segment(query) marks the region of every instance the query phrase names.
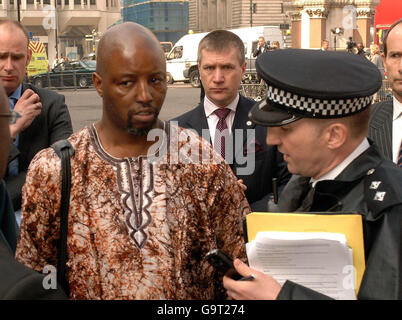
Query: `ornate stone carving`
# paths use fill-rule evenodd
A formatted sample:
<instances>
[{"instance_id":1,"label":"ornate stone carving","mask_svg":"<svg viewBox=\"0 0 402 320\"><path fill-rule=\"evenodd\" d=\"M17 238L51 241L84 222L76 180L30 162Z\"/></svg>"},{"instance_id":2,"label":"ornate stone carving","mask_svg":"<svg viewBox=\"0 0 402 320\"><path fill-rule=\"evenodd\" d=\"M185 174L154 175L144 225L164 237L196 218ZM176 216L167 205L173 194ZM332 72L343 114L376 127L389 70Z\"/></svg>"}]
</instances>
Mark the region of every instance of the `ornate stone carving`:
<instances>
[{"instance_id":1,"label":"ornate stone carving","mask_svg":"<svg viewBox=\"0 0 402 320\"><path fill-rule=\"evenodd\" d=\"M329 13L327 9L325 8L309 8L304 11L309 15L310 18L327 18Z\"/></svg>"},{"instance_id":2,"label":"ornate stone carving","mask_svg":"<svg viewBox=\"0 0 402 320\"><path fill-rule=\"evenodd\" d=\"M357 8L356 11L356 17L362 19L367 19L373 17L375 13L375 11L370 9L371 8Z\"/></svg>"},{"instance_id":3,"label":"ornate stone carving","mask_svg":"<svg viewBox=\"0 0 402 320\"><path fill-rule=\"evenodd\" d=\"M301 11L299 11L295 12L297 11L289 13L289 15L291 19L291 21L296 21L301 20L301 15L302 17Z\"/></svg>"}]
</instances>

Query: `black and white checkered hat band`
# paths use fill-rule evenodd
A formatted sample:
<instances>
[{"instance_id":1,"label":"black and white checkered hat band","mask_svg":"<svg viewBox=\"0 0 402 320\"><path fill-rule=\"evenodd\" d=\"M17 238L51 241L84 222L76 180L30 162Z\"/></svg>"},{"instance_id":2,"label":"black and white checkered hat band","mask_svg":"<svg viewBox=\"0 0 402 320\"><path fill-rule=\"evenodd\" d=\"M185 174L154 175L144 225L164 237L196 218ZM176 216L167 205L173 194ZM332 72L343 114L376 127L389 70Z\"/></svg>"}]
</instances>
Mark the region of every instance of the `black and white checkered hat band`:
<instances>
[{"instance_id":1,"label":"black and white checkered hat band","mask_svg":"<svg viewBox=\"0 0 402 320\"><path fill-rule=\"evenodd\" d=\"M267 99L271 100L276 103L292 108L303 113L308 113L318 117L322 116L327 117L345 116L353 114L363 109L372 103L373 96L369 96L350 99L342 99L322 100L315 98L305 97L270 86L267 87Z\"/></svg>"}]
</instances>

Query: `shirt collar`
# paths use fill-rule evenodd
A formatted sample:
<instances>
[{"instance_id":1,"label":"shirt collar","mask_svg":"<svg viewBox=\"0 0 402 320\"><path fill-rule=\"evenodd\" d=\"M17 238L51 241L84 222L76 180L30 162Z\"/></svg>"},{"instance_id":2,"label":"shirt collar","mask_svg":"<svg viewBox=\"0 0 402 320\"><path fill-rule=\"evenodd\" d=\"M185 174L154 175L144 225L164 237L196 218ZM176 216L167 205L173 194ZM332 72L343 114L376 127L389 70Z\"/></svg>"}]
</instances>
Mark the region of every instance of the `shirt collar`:
<instances>
[{"instance_id":1,"label":"shirt collar","mask_svg":"<svg viewBox=\"0 0 402 320\"><path fill-rule=\"evenodd\" d=\"M339 164L329 172L317 179L316 179L311 178L310 182L314 185L312 186L315 187L316 183L323 180L333 180L354 160L370 147L370 145L366 137L353 152Z\"/></svg>"},{"instance_id":2,"label":"shirt collar","mask_svg":"<svg viewBox=\"0 0 402 320\"><path fill-rule=\"evenodd\" d=\"M20 98L22 94L22 84L20 84L18 88L8 97L9 99L12 98L16 101L18 101Z\"/></svg>"},{"instance_id":3,"label":"shirt collar","mask_svg":"<svg viewBox=\"0 0 402 320\"><path fill-rule=\"evenodd\" d=\"M393 120L395 120L400 117L402 116L402 103L398 101L394 96L393 98Z\"/></svg>"},{"instance_id":4,"label":"shirt collar","mask_svg":"<svg viewBox=\"0 0 402 320\"><path fill-rule=\"evenodd\" d=\"M221 107L216 106L214 103L209 100L207 96L205 96L204 101L204 107L207 119L211 114L213 114L215 110L219 109ZM228 106L224 107L227 108L235 112L236 110L239 99L239 95L238 93L236 97Z\"/></svg>"}]
</instances>

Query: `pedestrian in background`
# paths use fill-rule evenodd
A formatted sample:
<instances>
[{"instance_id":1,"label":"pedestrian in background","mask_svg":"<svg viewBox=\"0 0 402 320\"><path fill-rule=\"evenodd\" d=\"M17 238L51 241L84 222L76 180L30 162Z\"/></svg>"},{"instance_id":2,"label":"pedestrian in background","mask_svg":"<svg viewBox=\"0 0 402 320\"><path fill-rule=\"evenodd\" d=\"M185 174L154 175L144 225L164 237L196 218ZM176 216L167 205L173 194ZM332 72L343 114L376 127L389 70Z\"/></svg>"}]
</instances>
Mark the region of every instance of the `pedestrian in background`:
<instances>
[{"instance_id":1,"label":"pedestrian in background","mask_svg":"<svg viewBox=\"0 0 402 320\"><path fill-rule=\"evenodd\" d=\"M23 82L31 57L31 52L29 48L29 37L27 31L20 23L9 20L0 20L0 76L8 98L11 110L17 111L21 116L15 123L9 125L12 143L12 153L13 157L9 159L8 169L5 178L7 189L12 200L18 223L20 222L21 194L27 171L30 162L37 152L48 147L58 140L68 138L73 131L69 112L66 105L64 96L49 90L38 88Z\"/></svg>"},{"instance_id":2,"label":"pedestrian in background","mask_svg":"<svg viewBox=\"0 0 402 320\"><path fill-rule=\"evenodd\" d=\"M207 139L229 164L235 174L244 184L247 188L245 192L247 199L253 210L266 211L268 200L272 191L272 179L277 178L280 191L290 177L282 157L275 147L270 147L265 143L267 132L266 128L256 125L249 120L248 114L255 102L239 94L238 89L246 69L246 64L244 52L245 48L241 39L232 32L224 30L215 30L204 37L199 44L198 53L198 67L201 81L205 90L205 98L198 106L171 121L178 121L179 126L186 128L194 129L199 135L205 137L204 132L208 133ZM254 169L249 172L241 173L246 166ZM251 130L254 135L254 139L247 138Z\"/></svg>"},{"instance_id":3,"label":"pedestrian in background","mask_svg":"<svg viewBox=\"0 0 402 320\"><path fill-rule=\"evenodd\" d=\"M386 158L391 160L401 167L402 165L402 19L399 19L391 25L384 39L384 53L383 62L387 76L387 80L392 90L392 99L388 100L382 101L374 105L371 115L369 131L369 135L378 145L381 152Z\"/></svg>"}]
</instances>

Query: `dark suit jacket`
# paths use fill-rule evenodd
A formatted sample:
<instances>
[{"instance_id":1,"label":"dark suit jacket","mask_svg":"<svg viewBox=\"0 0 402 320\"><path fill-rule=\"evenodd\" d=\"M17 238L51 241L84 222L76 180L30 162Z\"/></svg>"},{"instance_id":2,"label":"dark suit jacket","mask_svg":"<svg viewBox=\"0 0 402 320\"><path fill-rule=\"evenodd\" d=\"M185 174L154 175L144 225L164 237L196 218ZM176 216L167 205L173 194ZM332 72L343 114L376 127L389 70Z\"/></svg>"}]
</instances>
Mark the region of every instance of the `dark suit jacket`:
<instances>
[{"instance_id":1,"label":"dark suit jacket","mask_svg":"<svg viewBox=\"0 0 402 320\"><path fill-rule=\"evenodd\" d=\"M268 48L266 42L263 47L263 49L264 47L263 52L261 52L260 47L257 47L253 52L253 57L258 57L261 53L264 53L268 51Z\"/></svg>"},{"instance_id":2,"label":"dark suit jacket","mask_svg":"<svg viewBox=\"0 0 402 320\"><path fill-rule=\"evenodd\" d=\"M42 111L33 121L30 126L19 134L19 144L18 148L20 153L18 157L19 161L19 174L15 176L5 176L8 192L13 202L14 210L19 210L21 207L21 193L22 187L25 182L26 173L29 165L33 157L41 150L48 147L58 140L67 138L73 133L70 115L66 105L64 96L52 91L45 89L40 89L28 84L23 83L22 92L29 88L39 95L42 106Z\"/></svg>"},{"instance_id":3,"label":"dark suit jacket","mask_svg":"<svg viewBox=\"0 0 402 320\"><path fill-rule=\"evenodd\" d=\"M14 259L11 253L0 239L0 300L57 300L68 299L58 285L58 289L44 289L43 284L44 276L35 271L30 269Z\"/></svg>"},{"instance_id":4,"label":"dark suit jacket","mask_svg":"<svg viewBox=\"0 0 402 320\"><path fill-rule=\"evenodd\" d=\"M12 205L6 189L4 181L0 181L0 240L9 248L11 252L15 253L17 244L17 240L18 228L17 224L16 219Z\"/></svg>"},{"instance_id":5,"label":"dark suit jacket","mask_svg":"<svg viewBox=\"0 0 402 320\"><path fill-rule=\"evenodd\" d=\"M393 113L393 101L391 100L389 101L385 101L379 102L373 105L370 118L369 128L369 132L368 136L373 140L374 140L383 156L392 161L393 161L392 152L392 135Z\"/></svg>"},{"instance_id":6,"label":"dark suit jacket","mask_svg":"<svg viewBox=\"0 0 402 320\"><path fill-rule=\"evenodd\" d=\"M247 199L253 210L267 210L267 206L268 194L272 192L272 178L277 177L279 186L284 186L289 179L290 175L287 170L287 165L283 160L283 156L278 152L276 147L268 146L266 143L267 128L253 124L248 118L248 114L255 101L246 98L240 95L239 103L238 103L232 128L232 136L236 129L242 129L243 137L243 145L237 145L234 143L233 150L234 160L232 164L229 163L234 173L239 179L243 179L247 189L245 192ZM198 134L202 136L202 129L209 129L202 101L196 108L170 121L178 121L179 126L196 130ZM238 170L245 166L241 164L240 156L244 156L244 151L249 150L253 153L253 148L255 153L255 168L252 174L245 175L239 174ZM247 129L255 129L255 141L253 146L247 145ZM260 199L262 203L257 203Z\"/></svg>"}]
</instances>

